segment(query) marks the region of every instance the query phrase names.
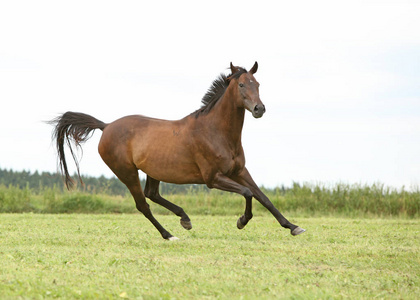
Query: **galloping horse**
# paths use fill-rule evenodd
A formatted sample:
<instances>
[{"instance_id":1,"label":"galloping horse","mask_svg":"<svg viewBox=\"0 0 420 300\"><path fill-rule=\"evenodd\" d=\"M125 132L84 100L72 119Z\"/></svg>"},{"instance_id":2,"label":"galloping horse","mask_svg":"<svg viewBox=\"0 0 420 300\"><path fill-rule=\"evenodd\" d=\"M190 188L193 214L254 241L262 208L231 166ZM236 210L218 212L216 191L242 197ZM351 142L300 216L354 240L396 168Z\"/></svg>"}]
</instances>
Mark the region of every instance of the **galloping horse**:
<instances>
[{"instance_id":1,"label":"galloping horse","mask_svg":"<svg viewBox=\"0 0 420 300\"><path fill-rule=\"evenodd\" d=\"M241 142L241 135L246 110L250 111L255 118L261 118L265 112L265 107L259 98L259 85L254 76L258 68L257 61L249 72L243 68L230 65L231 74L227 77L223 74L216 79L203 98L201 108L181 120L171 121L151 118L139 115L127 116L107 124L83 113L67 112L49 123L56 125L52 136L56 141L60 168L68 188L75 184L68 171L63 144L66 142L75 161L80 181L79 165L71 146L71 141L78 147L89 138L96 128L103 131L98 150L103 160L118 178L127 186L135 201L137 209L155 226L164 239L177 240L154 218L145 197L163 206L180 217L180 223L186 230L193 228L190 219L183 209L163 198L159 193L160 181L178 184L205 184L209 187L240 194L246 199L245 213L237 220L237 228L242 229L252 217L252 197L256 199L273 214L282 227L290 229L292 235L302 234L305 230L289 222L274 206L258 187L245 166L245 157ZM138 174L139 169L148 175L144 191L141 186Z\"/></svg>"}]
</instances>

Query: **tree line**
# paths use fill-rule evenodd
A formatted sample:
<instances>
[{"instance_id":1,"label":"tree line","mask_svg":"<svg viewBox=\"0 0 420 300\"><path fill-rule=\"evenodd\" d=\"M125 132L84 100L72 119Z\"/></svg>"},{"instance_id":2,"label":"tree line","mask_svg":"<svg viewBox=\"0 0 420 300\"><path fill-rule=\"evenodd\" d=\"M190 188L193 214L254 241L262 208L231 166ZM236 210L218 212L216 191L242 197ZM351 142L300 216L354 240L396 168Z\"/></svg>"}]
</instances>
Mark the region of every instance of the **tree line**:
<instances>
[{"instance_id":1,"label":"tree line","mask_svg":"<svg viewBox=\"0 0 420 300\"><path fill-rule=\"evenodd\" d=\"M28 188L34 191L42 191L46 188L55 189L62 191L66 189L64 184L62 175L58 173L43 172L17 171L9 170L0 168L0 185L18 187L22 189ZM129 192L125 185L117 178L115 177L108 178L104 176L96 177L81 175L83 184L81 184L75 180L76 184L75 188L81 191L91 193L104 193L112 195L121 195L123 196ZM168 194L187 193L197 191L204 191L209 190L203 185L176 185L161 182L160 189L161 193ZM140 179L142 187L145 187L145 179ZM76 179L78 175L74 174L73 177Z\"/></svg>"}]
</instances>

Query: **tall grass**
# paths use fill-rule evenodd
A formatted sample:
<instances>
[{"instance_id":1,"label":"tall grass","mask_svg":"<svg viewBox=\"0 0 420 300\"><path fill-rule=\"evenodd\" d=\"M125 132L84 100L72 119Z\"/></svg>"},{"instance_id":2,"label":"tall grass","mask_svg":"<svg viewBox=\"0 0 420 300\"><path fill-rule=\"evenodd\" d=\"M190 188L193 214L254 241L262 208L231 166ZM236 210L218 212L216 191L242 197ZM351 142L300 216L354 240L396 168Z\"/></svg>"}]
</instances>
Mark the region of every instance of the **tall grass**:
<instances>
[{"instance_id":1,"label":"tall grass","mask_svg":"<svg viewBox=\"0 0 420 300\"><path fill-rule=\"evenodd\" d=\"M265 190L266 194L277 208L282 212L292 212L305 216L335 215L356 217L365 216L397 216L414 218L419 216L420 206L420 189L408 191L403 188L399 190L388 188L381 184L369 185L358 185L338 184L334 186L304 184L302 185L295 183L291 189L283 189ZM0 185L0 212L11 213L31 212L38 213L133 213L137 212L131 195L118 196L101 193L93 194L79 191L65 192L55 188L45 188L37 192L27 187L23 189L17 187ZM204 190L193 190L183 193L164 195L170 201L184 208L187 213L203 215L235 215L242 214L245 206L245 202L242 196L215 190L209 191ZM157 214L171 214L166 209L149 201L153 212ZM260 204L254 201L254 214L264 214L268 213Z\"/></svg>"},{"instance_id":2,"label":"tall grass","mask_svg":"<svg viewBox=\"0 0 420 300\"><path fill-rule=\"evenodd\" d=\"M403 187L401 190L392 189L381 184L374 184L370 186L357 184L352 185L344 184L340 184L330 187L319 185L300 185L295 183L291 189L285 193L283 197L277 193L275 197L279 206L287 210L297 211L302 210L312 215L317 213L328 214L336 214L353 216L368 215L370 214L380 216L404 216L415 217L419 216L420 206L420 189L408 191Z\"/></svg>"},{"instance_id":3,"label":"tall grass","mask_svg":"<svg viewBox=\"0 0 420 300\"><path fill-rule=\"evenodd\" d=\"M75 191L68 192L53 188L45 188L40 191L37 191L27 188L22 189L18 187L11 186L7 187L0 185L0 213L21 213L25 212L44 213L134 213L136 210L133 204L135 202L129 197L110 195L104 193L98 194L91 194L87 192Z\"/></svg>"}]
</instances>

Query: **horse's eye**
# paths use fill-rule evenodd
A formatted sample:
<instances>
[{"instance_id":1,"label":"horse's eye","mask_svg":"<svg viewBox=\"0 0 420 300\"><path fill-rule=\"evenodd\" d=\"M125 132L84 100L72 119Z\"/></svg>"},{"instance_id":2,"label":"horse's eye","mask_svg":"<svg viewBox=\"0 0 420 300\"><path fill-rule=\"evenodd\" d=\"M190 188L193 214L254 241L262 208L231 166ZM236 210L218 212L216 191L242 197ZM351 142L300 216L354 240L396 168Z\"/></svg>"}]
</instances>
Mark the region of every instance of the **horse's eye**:
<instances>
[{"instance_id":1,"label":"horse's eye","mask_svg":"<svg viewBox=\"0 0 420 300\"><path fill-rule=\"evenodd\" d=\"M239 87L244 87L244 84L243 83L239 83Z\"/></svg>"}]
</instances>

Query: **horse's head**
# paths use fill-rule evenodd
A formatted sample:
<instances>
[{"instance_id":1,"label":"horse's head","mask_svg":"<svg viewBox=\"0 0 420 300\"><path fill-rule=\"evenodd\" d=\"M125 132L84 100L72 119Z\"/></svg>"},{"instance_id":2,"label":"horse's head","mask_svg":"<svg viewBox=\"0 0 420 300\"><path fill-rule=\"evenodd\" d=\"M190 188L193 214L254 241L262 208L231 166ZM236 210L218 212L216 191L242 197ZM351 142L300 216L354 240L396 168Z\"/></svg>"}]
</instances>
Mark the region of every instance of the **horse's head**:
<instances>
[{"instance_id":1,"label":"horse's head","mask_svg":"<svg viewBox=\"0 0 420 300\"><path fill-rule=\"evenodd\" d=\"M230 80L231 80L230 84L236 85L237 95L238 107L243 107L252 113L255 118L261 118L265 112L265 107L260 99L259 94L259 84L253 75L257 72L258 67L258 63L256 61L254 65L249 72L245 72L245 70L241 68L233 66L231 62L230 66L232 74ZM239 77L234 74L240 74Z\"/></svg>"}]
</instances>

